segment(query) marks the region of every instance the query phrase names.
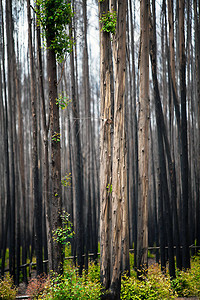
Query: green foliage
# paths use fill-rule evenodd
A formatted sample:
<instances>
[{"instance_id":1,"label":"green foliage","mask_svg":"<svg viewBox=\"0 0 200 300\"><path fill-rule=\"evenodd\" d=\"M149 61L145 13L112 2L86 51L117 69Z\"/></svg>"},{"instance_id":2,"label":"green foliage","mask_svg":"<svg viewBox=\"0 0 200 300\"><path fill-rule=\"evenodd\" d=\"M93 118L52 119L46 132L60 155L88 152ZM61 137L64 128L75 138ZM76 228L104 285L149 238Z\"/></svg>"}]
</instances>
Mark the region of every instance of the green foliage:
<instances>
[{"instance_id":1,"label":"green foliage","mask_svg":"<svg viewBox=\"0 0 200 300\"><path fill-rule=\"evenodd\" d=\"M177 271L177 279L170 280L169 274L162 274L159 264L155 264L149 267L147 276L145 277L143 281L137 279L137 275L135 271L130 278L125 273L122 277L121 286L121 299L132 300L136 299L139 300L148 299L152 300L161 299L174 299L179 296L183 297L188 296L200 296L200 257L198 256L192 260L192 268L186 272ZM99 264L90 263L89 266L88 272L83 271L82 277L78 277L78 271L69 264L66 265L64 273L62 276L54 276L50 281L50 283L46 284L43 290L43 294L39 293L38 298L31 298L34 299L62 300L74 299L92 299L96 300L101 298L102 287L100 283L100 268ZM131 260L135 257L131 254Z\"/></svg>"},{"instance_id":2,"label":"green foliage","mask_svg":"<svg viewBox=\"0 0 200 300\"><path fill-rule=\"evenodd\" d=\"M81 300L94 299L92 300L100 299L101 293L101 285L96 278L96 272L94 266L92 266L90 275L83 273L82 277L79 277L75 269L71 269L64 272L64 274L56 277L51 280L51 285L50 290L45 296L44 294L42 299L55 300L69 300L67 299Z\"/></svg>"},{"instance_id":3,"label":"green foliage","mask_svg":"<svg viewBox=\"0 0 200 300\"><path fill-rule=\"evenodd\" d=\"M66 174L61 180L62 185L65 187L70 187L71 185L71 177L72 179L71 173L66 173Z\"/></svg>"},{"instance_id":4,"label":"green foliage","mask_svg":"<svg viewBox=\"0 0 200 300\"><path fill-rule=\"evenodd\" d=\"M122 278L121 293L121 299L131 300L134 299L139 299L137 300L144 299L174 299L176 298L176 294L174 293L170 283L170 279L168 275L163 275L161 271L159 266L156 264L154 265L153 265L149 268L147 277L142 281L138 280L135 276L129 277L125 274Z\"/></svg>"},{"instance_id":5,"label":"green foliage","mask_svg":"<svg viewBox=\"0 0 200 300\"><path fill-rule=\"evenodd\" d=\"M196 257L192 259L191 265L191 269L186 271L182 271L178 270L176 272L176 278L172 280L172 287L177 293L179 297L183 297L200 296L200 257L196 255Z\"/></svg>"},{"instance_id":6,"label":"green foliage","mask_svg":"<svg viewBox=\"0 0 200 300\"><path fill-rule=\"evenodd\" d=\"M134 267L134 253L129 253L130 267L130 269L133 269Z\"/></svg>"},{"instance_id":7,"label":"green foliage","mask_svg":"<svg viewBox=\"0 0 200 300\"><path fill-rule=\"evenodd\" d=\"M41 25L44 31L44 36L51 40L51 44L49 48L54 50L56 54L58 60L61 61L64 59L64 54L71 51L72 49L73 42L70 38L68 33L66 27L71 21L73 14L71 5L71 1L57 0L36 0L37 7L36 12L39 24Z\"/></svg>"},{"instance_id":8,"label":"green foliage","mask_svg":"<svg viewBox=\"0 0 200 300\"><path fill-rule=\"evenodd\" d=\"M14 287L12 278L9 274L5 276L3 280L0 279L0 299L5 300L11 300L16 298L17 293L17 289L18 288Z\"/></svg>"},{"instance_id":9,"label":"green foliage","mask_svg":"<svg viewBox=\"0 0 200 300\"><path fill-rule=\"evenodd\" d=\"M107 187L106 187L109 193L112 193L112 184L108 184Z\"/></svg>"},{"instance_id":10,"label":"green foliage","mask_svg":"<svg viewBox=\"0 0 200 300\"><path fill-rule=\"evenodd\" d=\"M9 260L9 250L7 247L5 254L5 266L8 262ZM2 266L2 258L0 258L0 269Z\"/></svg>"},{"instance_id":11,"label":"green foliage","mask_svg":"<svg viewBox=\"0 0 200 300\"><path fill-rule=\"evenodd\" d=\"M69 245L70 243L69 239L70 240L74 235L74 231L72 229L73 226L70 220L69 219L70 215L67 212L63 211L60 217L61 217L62 223L62 227L58 227L53 233L53 236L54 240L63 245Z\"/></svg>"},{"instance_id":12,"label":"green foliage","mask_svg":"<svg viewBox=\"0 0 200 300\"><path fill-rule=\"evenodd\" d=\"M148 258L154 258L155 256L153 253L152 254L150 250L148 250Z\"/></svg>"},{"instance_id":13,"label":"green foliage","mask_svg":"<svg viewBox=\"0 0 200 300\"><path fill-rule=\"evenodd\" d=\"M60 133L54 132L54 134L52 136L52 141L53 141L57 142L55 143L60 142L61 133L60 135Z\"/></svg>"},{"instance_id":14,"label":"green foliage","mask_svg":"<svg viewBox=\"0 0 200 300\"><path fill-rule=\"evenodd\" d=\"M41 295L47 294L50 288L50 278L45 276L46 275L39 275L41 276L37 276L37 278L34 278L30 280L28 284L26 293L27 293L31 300L32 299L43 299L39 297L43 296Z\"/></svg>"},{"instance_id":15,"label":"green foliage","mask_svg":"<svg viewBox=\"0 0 200 300\"><path fill-rule=\"evenodd\" d=\"M95 282L93 283L100 282L100 265L98 264L93 263L95 262L90 262L89 267L89 269L86 276L86 273L85 275L90 282Z\"/></svg>"},{"instance_id":16,"label":"green foliage","mask_svg":"<svg viewBox=\"0 0 200 300\"><path fill-rule=\"evenodd\" d=\"M58 96L58 98L56 98L56 105L57 105L63 110L67 108L70 102L72 102L72 100L67 97L62 94L64 93L59 93Z\"/></svg>"},{"instance_id":17,"label":"green foliage","mask_svg":"<svg viewBox=\"0 0 200 300\"><path fill-rule=\"evenodd\" d=\"M102 18L101 16L100 21L102 24L103 22L102 31L109 33L115 34L116 28L117 18L117 14L114 10L113 12L108 11L107 13L102 14Z\"/></svg>"}]
</instances>

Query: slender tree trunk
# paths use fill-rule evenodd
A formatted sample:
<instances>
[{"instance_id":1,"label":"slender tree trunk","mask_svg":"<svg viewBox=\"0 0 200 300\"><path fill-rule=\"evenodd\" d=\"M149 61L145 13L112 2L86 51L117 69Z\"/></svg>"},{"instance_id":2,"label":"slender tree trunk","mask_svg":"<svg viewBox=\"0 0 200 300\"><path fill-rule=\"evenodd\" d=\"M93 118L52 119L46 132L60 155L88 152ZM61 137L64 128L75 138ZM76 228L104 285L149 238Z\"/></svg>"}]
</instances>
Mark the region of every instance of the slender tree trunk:
<instances>
[{"instance_id":1,"label":"slender tree trunk","mask_svg":"<svg viewBox=\"0 0 200 300\"><path fill-rule=\"evenodd\" d=\"M38 24L37 29L37 57L38 61L39 77L39 86L41 102L42 119L43 131L44 154L43 170L44 174L43 181L43 195L45 212L46 222L46 228L47 238L49 242L47 244L49 261L52 261L52 240L51 215L51 203L49 195L50 188L49 179L50 174L49 173L49 143L48 139L49 127L49 117L50 115L48 113L48 120L46 116L45 97L44 93L43 72L43 66L42 62L41 45L40 28Z\"/></svg>"},{"instance_id":2,"label":"slender tree trunk","mask_svg":"<svg viewBox=\"0 0 200 300\"><path fill-rule=\"evenodd\" d=\"M140 85L139 108L138 133L139 149L138 155L139 173L139 188L138 211L138 234L137 255L137 259L138 277L140 274L140 270L148 267L148 261L147 257L148 251L148 212L147 208L148 196L148 160L149 144L148 140L149 130L149 120L150 116L149 107L149 44L149 23L148 19L149 9L149 0L141 0L140 5L140 56L139 60L140 68Z\"/></svg>"},{"instance_id":3,"label":"slender tree trunk","mask_svg":"<svg viewBox=\"0 0 200 300\"><path fill-rule=\"evenodd\" d=\"M41 200L39 196L39 181L38 158L38 143L37 108L37 99L35 85L35 77L33 57L32 35L31 24L30 4L30 0L27 0L27 14L29 25L28 29L29 35L29 52L30 62L31 96L32 115L33 137L32 161L33 171L33 186L34 202L35 218L34 220L35 224L36 244L35 242L36 249L37 271L37 275L43 273L43 265L42 242L42 204Z\"/></svg>"},{"instance_id":4,"label":"slender tree trunk","mask_svg":"<svg viewBox=\"0 0 200 300\"><path fill-rule=\"evenodd\" d=\"M14 95L14 87L12 84L14 81L13 74L14 76L13 67L13 49L14 51L13 42L14 44L13 37L13 31L12 8L12 4L10 0L6 1L6 25L7 47L7 52L8 74L8 110L9 114L8 118L10 125L10 148L11 166L10 171L11 169L10 176L10 193L11 199L10 203L10 207L9 232L9 269L10 273L13 277L16 283L15 268L15 219L16 221L15 214L15 206L16 202L15 193L15 170L14 166L15 162L14 151L14 127L15 125L13 121L14 107L13 105L14 103L13 99Z\"/></svg>"},{"instance_id":5,"label":"slender tree trunk","mask_svg":"<svg viewBox=\"0 0 200 300\"><path fill-rule=\"evenodd\" d=\"M71 78L72 100L72 113L74 126L73 127L73 135L74 139L73 150L73 154L74 158L73 163L73 169L72 173L73 179L73 198L75 202L75 209L76 215L75 222L76 220L75 228L76 235L75 237L76 241L77 259L79 271L80 276L82 273L84 262L83 255L84 251L83 246L83 232L84 234L83 225L83 213L84 193L83 180L82 167L83 165L82 160L81 139L80 124L80 120L78 100L78 96L76 90L75 72L74 61L74 48L70 55L70 66ZM70 33L72 38L72 28L70 24Z\"/></svg>"},{"instance_id":6,"label":"slender tree trunk","mask_svg":"<svg viewBox=\"0 0 200 300\"><path fill-rule=\"evenodd\" d=\"M111 142L113 126L112 105L111 82L112 71L111 46L110 34L102 30L102 23L100 23L100 73L101 79L101 114L100 141L100 248L100 263L101 281L105 289L110 288L111 278L111 212L112 202L111 204L112 190L112 159ZM109 0L99 2L99 17L101 20L102 14L109 12Z\"/></svg>"},{"instance_id":7,"label":"slender tree trunk","mask_svg":"<svg viewBox=\"0 0 200 300\"><path fill-rule=\"evenodd\" d=\"M182 225L182 229L183 251L183 267L186 271L186 269L190 268L190 262L189 243L188 220L188 199L189 195L188 190L188 152L187 129L187 123L186 100L186 68L185 47L184 24L184 12L185 6L184 1L179 0L179 47L180 69L180 82L181 104L181 129L182 151L182 155L181 159L182 167L181 171L182 189L182 219L183 217Z\"/></svg>"},{"instance_id":8,"label":"slender tree trunk","mask_svg":"<svg viewBox=\"0 0 200 300\"><path fill-rule=\"evenodd\" d=\"M9 139L8 135L9 129L9 124L8 120L9 116L8 105L9 105L8 101L7 92L6 78L5 65L5 51L4 30L4 24L3 11L2 0L0 2L1 21L2 31L2 50L1 48L2 54L2 67L3 77L2 75L4 89L5 109L5 138L4 142L5 152L5 164L6 186L6 193L7 199L5 211L4 228L4 237L2 245L2 258L1 271L1 275L4 276L5 260L6 248L7 244L7 240L10 216L11 195L10 184L10 172L9 165L10 167L9 146ZM6 29L6 33L8 33L7 30L7 26ZM8 21L9 20L6 20L6 25ZM8 90L8 96L10 92ZM8 81L8 85L9 87L9 83Z\"/></svg>"},{"instance_id":9,"label":"slender tree trunk","mask_svg":"<svg viewBox=\"0 0 200 300\"><path fill-rule=\"evenodd\" d=\"M199 1L195 0L194 1L194 10L195 30L195 58L196 72L197 84L196 82L197 88L197 117L198 125L197 129L199 133L200 131L200 5ZM200 209L199 199L200 193L200 138L198 134L197 138L198 142L197 143L197 159L198 163L195 166L196 170L197 168L196 175L196 189L197 193L196 212L196 232L197 246L200 246L200 221L199 223Z\"/></svg>"}]
</instances>

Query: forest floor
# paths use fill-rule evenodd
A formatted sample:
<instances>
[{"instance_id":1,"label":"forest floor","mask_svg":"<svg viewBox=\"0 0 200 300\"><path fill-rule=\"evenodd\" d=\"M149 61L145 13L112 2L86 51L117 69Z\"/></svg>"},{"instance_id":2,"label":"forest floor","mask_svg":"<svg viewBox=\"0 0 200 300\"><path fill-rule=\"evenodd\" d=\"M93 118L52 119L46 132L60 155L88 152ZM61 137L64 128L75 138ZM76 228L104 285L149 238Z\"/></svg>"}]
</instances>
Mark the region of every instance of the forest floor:
<instances>
[{"instance_id":1,"label":"forest floor","mask_svg":"<svg viewBox=\"0 0 200 300\"><path fill-rule=\"evenodd\" d=\"M18 293L16 299L30 299L27 294L26 296L27 285L24 282L20 283L20 284L18 288ZM175 299L177 300L181 300L185 299L184 300L188 299L189 300L200 300L200 298L196 297L179 297ZM28 280L30 280L37 277L36 270L32 270L31 273L31 278ZM150 258L148 262L149 265L151 265L155 263L155 259L151 258Z\"/></svg>"}]
</instances>

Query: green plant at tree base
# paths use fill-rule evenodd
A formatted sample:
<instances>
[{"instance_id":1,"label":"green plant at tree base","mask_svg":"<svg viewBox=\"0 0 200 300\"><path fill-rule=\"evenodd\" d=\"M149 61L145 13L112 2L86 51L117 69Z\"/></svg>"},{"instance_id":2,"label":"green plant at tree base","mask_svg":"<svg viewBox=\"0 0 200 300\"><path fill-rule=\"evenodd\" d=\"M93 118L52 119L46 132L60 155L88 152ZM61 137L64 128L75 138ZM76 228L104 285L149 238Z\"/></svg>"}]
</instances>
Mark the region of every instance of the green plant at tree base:
<instances>
[{"instance_id":1,"label":"green plant at tree base","mask_svg":"<svg viewBox=\"0 0 200 300\"><path fill-rule=\"evenodd\" d=\"M103 23L102 30L103 31L109 33L115 34L116 28L117 18L117 14L114 10L113 12L108 11L107 13L103 13L101 19L100 17L100 22Z\"/></svg>"},{"instance_id":2,"label":"green plant at tree base","mask_svg":"<svg viewBox=\"0 0 200 300\"><path fill-rule=\"evenodd\" d=\"M85 300L89 299L96 300L101 299L101 291L102 287L100 283L100 275L99 277L100 272L99 267L94 264L89 264L89 268L88 273L83 272L82 277L79 277L76 269L69 269L65 270L64 274L55 277L51 279L51 285L50 290L39 299L58 300L66 300L70 299L77 300Z\"/></svg>"},{"instance_id":3,"label":"green plant at tree base","mask_svg":"<svg viewBox=\"0 0 200 300\"><path fill-rule=\"evenodd\" d=\"M58 98L56 98L56 105L57 105L63 110L67 108L69 104L70 103L73 101L66 96L63 96L63 93L59 93L58 96Z\"/></svg>"},{"instance_id":4,"label":"green plant at tree base","mask_svg":"<svg viewBox=\"0 0 200 300\"><path fill-rule=\"evenodd\" d=\"M70 243L70 239L72 239L75 233L74 232L72 228L73 228L72 222L70 220L70 215L66 212L64 210L60 216L60 217L62 221L62 227L58 227L54 232L53 230L53 239L57 242L65 246L68 246Z\"/></svg>"},{"instance_id":5,"label":"green plant at tree base","mask_svg":"<svg viewBox=\"0 0 200 300\"><path fill-rule=\"evenodd\" d=\"M71 51L73 44L73 40L71 39L67 30L67 26L71 21L73 14L71 5L71 1L57 0L36 0L37 7L36 12L38 21L38 25L41 25L43 29L43 33L44 37L51 40L51 44L49 48L54 50L58 61L61 62L63 61L65 53Z\"/></svg>"}]
</instances>

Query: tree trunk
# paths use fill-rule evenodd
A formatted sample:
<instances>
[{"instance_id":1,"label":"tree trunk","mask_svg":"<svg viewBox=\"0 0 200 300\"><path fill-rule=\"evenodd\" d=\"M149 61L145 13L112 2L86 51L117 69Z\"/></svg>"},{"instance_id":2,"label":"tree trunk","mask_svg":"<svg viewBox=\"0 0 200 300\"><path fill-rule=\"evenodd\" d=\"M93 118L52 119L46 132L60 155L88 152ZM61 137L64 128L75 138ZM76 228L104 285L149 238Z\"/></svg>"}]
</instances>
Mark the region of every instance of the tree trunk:
<instances>
[{"instance_id":1,"label":"tree trunk","mask_svg":"<svg viewBox=\"0 0 200 300\"><path fill-rule=\"evenodd\" d=\"M33 53L32 38L31 21L30 4L30 0L27 0L27 14L29 25L28 29L29 35L29 52L30 62L31 96L32 117L33 135L33 141L32 156L33 178L33 191L34 199L35 221L34 219L35 225L35 229L36 239L35 243L36 249L37 271L37 275L43 273L43 265L42 242L42 204L41 200L39 196L39 181L38 158L38 145L37 112L37 99L35 86L35 82L36 78L35 78Z\"/></svg>"},{"instance_id":2,"label":"tree trunk","mask_svg":"<svg viewBox=\"0 0 200 300\"><path fill-rule=\"evenodd\" d=\"M113 39L113 50L115 91L114 96L114 135L113 140L112 183L112 242L111 247L112 255L111 288L111 293L116 300L120 298L121 271L129 270L129 239L128 212L127 189L127 176L126 153L125 119L125 81L126 59L126 2L119 1L115 1L114 8L116 7L117 15L117 19L116 32Z\"/></svg>"},{"instance_id":3,"label":"tree trunk","mask_svg":"<svg viewBox=\"0 0 200 300\"><path fill-rule=\"evenodd\" d=\"M83 245L83 235L84 231L83 220L83 214L84 192L83 182L82 165L83 167L82 158L81 142L80 121L78 97L76 90L75 72L74 63L74 48L70 55L70 66L71 78L72 100L72 104L73 128L73 158L74 156L73 163L73 169L72 173L73 183L73 198L75 202L75 211L76 215L75 222L75 233L76 231L75 239L76 241L77 259L80 276L82 273L84 262L83 256L84 252ZM72 38L72 27L70 23L70 28L71 36Z\"/></svg>"},{"instance_id":4,"label":"tree trunk","mask_svg":"<svg viewBox=\"0 0 200 300\"><path fill-rule=\"evenodd\" d=\"M188 190L188 152L187 129L187 123L186 100L186 67L185 48L184 25L184 12L185 6L184 1L179 0L179 47L180 69L180 83L181 105L181 130L182 150L181 163L182 167L181 170L182 192L182 229L183 251L183 267L186 271L186 269L190 268L190 257L189 248L188 215L188 199L189 195Z\"/></svg>"},{"instance_id":5,"label":"tree trunk","mask_svg":"<svg viewBox=\"0 0 200 300\"><path fill-rule=\"evenodd\" d=\"M101 118L100 139L100 270L101 282L106 290L110 287L111 279L111 209L112 205L111 201L112 193L112 157L111 143L113 127L112 105L111 82L112 71L111 46L110 34L102 30L102 23L100 23L100 60L101 104L101 110L100 114ZM107 13L109 10L109 0L99 2L99 18L101 19L103 13Z\"/></svg>"},{"instance_id":6,"label":"tree trunk","mask_svg":"<svg viewBox=\"0 0 200 300\"><path fill-rule=\"evenodd\" d=\"M140 55L139 59L140 75L140 84L139 107L138 134L139 149L138 153L139 175L139 188L138 211L138 227L137 256L137 260L138 276L140 275L140 271L148 267L148 261L147 257L148 253L148 212L147 208L148 196L148 167L149 137L148 139L149 133L149 89L149 23L148 19L149 9L149 0L141 0L140 5Z\"/></svg>"},{"instance_id":7,"label":"tree trunk","mask_svg":"<svg viewBox=\"0 0 200 300\"><path fill-rule=\"evenodd\" d=\"M56 58L55 51L50 47L52 38L51 36L47 36L47 68L49 87L50 111L50 116L51 150L51 182L52 186L51 205L51 216L52 232L55 233L56 229L62 226L62 222L60 216L62 212L62 200L61 177L61 165L60 136L59 111L59 107L56 103L57 93L57 85ZM58 242L52 239L47 241L53 245L48 247L48 248L52 247L52 258L50 258L49 265L50 270L52 270L57 273L63 273L63 256L62 245Z\"/></svg>"}]
</instances>

